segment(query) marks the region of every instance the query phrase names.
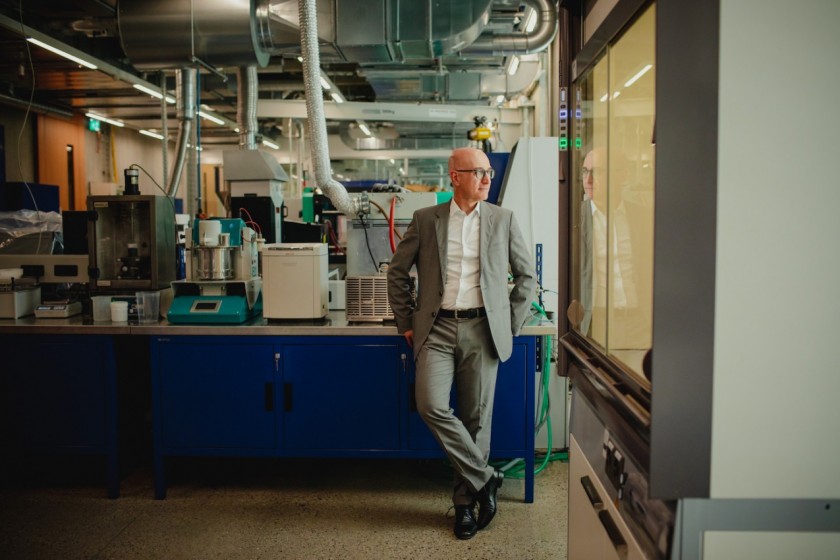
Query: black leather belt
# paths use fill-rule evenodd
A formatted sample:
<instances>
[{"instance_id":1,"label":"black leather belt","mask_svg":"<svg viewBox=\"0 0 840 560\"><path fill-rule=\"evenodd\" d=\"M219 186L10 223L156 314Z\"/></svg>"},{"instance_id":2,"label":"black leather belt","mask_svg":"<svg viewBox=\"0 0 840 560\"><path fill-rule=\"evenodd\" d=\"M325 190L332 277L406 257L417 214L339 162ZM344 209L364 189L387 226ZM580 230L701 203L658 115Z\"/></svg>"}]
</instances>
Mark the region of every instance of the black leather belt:
<instances>
[{"instance_id":1,"label":"black leather belt","mask_svg":"<svg viewBox=\"0 0 840 560\"><path fill-rule=\"evenodd\" d=\"M437 312L440 317L453 319L472 319L486 316L486 311L484 307L480 307L478 308L465 309L455 310L441 309Z\"/></svg>"}]
</instances>

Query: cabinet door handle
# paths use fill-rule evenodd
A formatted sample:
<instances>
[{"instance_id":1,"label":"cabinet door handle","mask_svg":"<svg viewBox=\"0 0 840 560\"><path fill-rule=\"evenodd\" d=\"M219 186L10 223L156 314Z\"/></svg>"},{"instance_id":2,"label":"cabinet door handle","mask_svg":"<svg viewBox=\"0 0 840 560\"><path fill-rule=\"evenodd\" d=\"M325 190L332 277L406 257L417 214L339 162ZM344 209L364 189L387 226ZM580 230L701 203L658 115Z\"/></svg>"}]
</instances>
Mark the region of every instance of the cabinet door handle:
<instances>
[{"instance_id":1,"label":"cabinet door handle","mask_svg":"<svg viewBox=\"0 0 840 560\"><path fill-rule=\"evenodd\" d=\"M274 386L273 382L266 382L264 385L264 404L265 410L270 412L274 410Z\"/></svg>"},{"instance_id":2,"label":"cabinet door handle","mask_svg":"<svg viewBox=\"0 0 840 560\"><path fill-rule=\"evenodd\" d=\"M589 476L583 476L580 480L582 486L590 502L594 509L599 510L603 508L603 502Z\"/></svg>"},{"instance_id":3,"label":"cabinet door handle","mask_svg":"<svg viewBox=\"0 0 840 560\"><path fill-rule=\"evenodd\" d=\"M613 545L614 548L620 559L627 559L627 545L619 529L616 525L608 511L604 509L599 512L598 515L600 521Z\"/></svg>"},{"instance_id":4,"label":"cabinet door handle","mask_svg":"<svg viewBox=\"0 0 840 560\"><path fill-rule=\"evenodd\" d=\"M293 408L293 388L291 383L284 383L284 412L291 412Z\"/></svg>"}]
</instances>

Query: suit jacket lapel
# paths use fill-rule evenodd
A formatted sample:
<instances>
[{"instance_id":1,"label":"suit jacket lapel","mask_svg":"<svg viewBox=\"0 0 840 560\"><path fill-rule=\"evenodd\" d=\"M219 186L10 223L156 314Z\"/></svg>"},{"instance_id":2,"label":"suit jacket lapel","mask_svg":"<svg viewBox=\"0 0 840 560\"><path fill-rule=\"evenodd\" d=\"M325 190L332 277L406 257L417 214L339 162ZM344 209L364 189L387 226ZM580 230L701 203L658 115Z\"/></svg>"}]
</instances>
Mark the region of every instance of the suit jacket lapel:
<instances>
[{"instance_id":1,"label":"suit jacket lapel","mask_svg":"<svg viewBox=\"0 0 840 560\"><path fill-rule=\"evenodd\" d=\"M493 230L494 220L494 215L492 211L492 207L488 204L484 202L480 202L480 239L479 258L482 259L488 254L490 238Z\"/></svg>"},{"instance_id":2,"label":"suit jacket lapel","mask_svg":"<svg viewBox=\"0 0 840 560\"><path fill-rule=\"evenodd\" d=\"M450 207L450 203L445 203L438 206L435 216L435 229L438 248L438 253L440 262L441 280L441 286L445 285L447 260L448 234L449 211Z\"/></svg>"}]
</instances>

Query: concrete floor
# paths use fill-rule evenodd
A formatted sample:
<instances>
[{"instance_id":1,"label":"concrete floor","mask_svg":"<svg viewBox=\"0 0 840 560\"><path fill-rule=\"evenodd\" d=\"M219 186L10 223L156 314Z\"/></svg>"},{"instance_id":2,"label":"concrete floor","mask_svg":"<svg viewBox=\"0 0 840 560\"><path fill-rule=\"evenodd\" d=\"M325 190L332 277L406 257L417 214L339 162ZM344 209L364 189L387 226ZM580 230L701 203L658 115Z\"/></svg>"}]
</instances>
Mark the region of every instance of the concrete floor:
<instances>
[{"instance_id":1,"label":"concrete floor","mask_svg":"<svg viewBox=\"0 0 840 560\"><path fill-rule=\"evenodd\" d=\"M442 461L217 459L174 459L167 463L169 487L166 501L154 500L151 470L140 466L122 480L119 500L106 499L103 479L90 480L91 476L31 476L24 483L6 476L0 486L0 558L6 560L25 559L382 559L566 559L567 463L553 462L536 477L535 503L523 504L524 482L507 478L499 492L499 513L490 526L468 541L457 541L452 532L453 520L448 493L451 471Z\"/></svg>"}]
</instances>

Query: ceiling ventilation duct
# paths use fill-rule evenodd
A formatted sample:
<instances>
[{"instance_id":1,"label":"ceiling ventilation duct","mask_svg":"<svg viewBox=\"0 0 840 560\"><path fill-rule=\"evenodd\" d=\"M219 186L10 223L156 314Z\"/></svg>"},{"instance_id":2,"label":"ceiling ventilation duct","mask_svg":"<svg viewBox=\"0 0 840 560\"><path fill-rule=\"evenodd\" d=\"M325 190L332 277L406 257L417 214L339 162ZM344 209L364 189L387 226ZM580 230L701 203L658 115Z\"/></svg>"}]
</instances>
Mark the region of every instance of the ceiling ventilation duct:
<instances>
[{"instance_id":1,"label":"ceiling ventilation duct","mask_svg":"<svg viewBox=\"0 0 840 560\"><path fill-rule=\"evenodd\" d=\"M345 60L365 65L399 63L435 59L443 56L457 54L505 56L513 54L532 54L546 49L557 32L557 9L553 0L519 0L522 4L536 13L536 24L530 32L496 33L485 31L490 19L493 0L451 0L447 2L436 0L318 0L318 13L335 14L334 36L323 24L318 31L322 41L333 42L336 49ZM272 19L290 26L299 25L289 9L294 0L273 0L271 7Z\"/></svg>"},{"instance_id":2,"label":"ceiling ventilation duct","mask_svg":"<svg viewBox=\"0 0 840 560\"><path fill-rule=\"evenodd\" d=\"M208 61L217 66L230 65L238 66L253 63L263 67L267 64L273 47L267 0L254 0L234 2L226 0L120 0L118 4L118 26L123 49L133 65L140 70L158 70L166 68L176 68L199 61Z\"/></svg>"},{"instance_id":3,"label":"ceiling ventilation duct","mask_svg":"<svg viewBox=\"0 0 840 560\"><path fill-rule=\"evenodd\" d=\"M508 96L522 91L530 85L537 71L537 65L523 65L522 76L508 76L496 66L476 67L475 57L495 57L532 54L546 49L557 32L557 11L553 0L520 0L527 13L534 13L535 23L532 30L497 34L489 25L494 7L494 0L452 0L448 2L433 0L318 0L318 18L325 14L334 19L334 31L319 23L319 34L323 49L326 42L342 59L361 64L361 72L371 85L378 99L422 101L472 101L501 94ZM273 0L271 8L273 18L285 20L288 25L298 25L288 6L293 0ZM473 59L473 68L455 71L446 67L449 62L458 62L460 53Z\"/></svg>"},{"instance_id":4,"label":"ceiling ventilation duct","mask_svg":"<svg viewBox=\"0 0 840 560\"><path fill-rule=\"evenodd\" d=\"M480 54L491 54L497 56L504 56L516 54L531 54L539 52L547 48L556 34L558 26L558 14L553 0L519 0L525 5L536 11L537 20L534 29L530 32L499 34L484 34L467 47L463 49L463 53L471 55Z\"/></svg>"},{"instance_id":5,"label":"ceiling ventilation duct","mask_svg":"<svg viewBox=\"0 0 840 560\"><path fill-rule=\"evenodd\" d=\"M452 0L448 2L432 0L340 0L336 4L336 46L345 59L362 63L378 63L401 62L416 59L431 59L457 51L476 40L488 23L492 0Z\"/></svg>"}]
</instances>

